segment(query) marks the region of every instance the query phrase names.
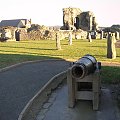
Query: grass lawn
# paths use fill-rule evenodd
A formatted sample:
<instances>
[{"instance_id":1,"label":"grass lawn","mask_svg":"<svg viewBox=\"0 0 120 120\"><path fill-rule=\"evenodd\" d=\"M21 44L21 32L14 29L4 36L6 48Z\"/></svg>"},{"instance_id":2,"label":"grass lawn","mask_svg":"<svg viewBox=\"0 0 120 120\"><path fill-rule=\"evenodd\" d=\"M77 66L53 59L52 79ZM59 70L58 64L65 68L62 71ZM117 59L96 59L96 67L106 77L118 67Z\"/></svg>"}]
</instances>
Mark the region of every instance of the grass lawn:
<instances>
[{"instance_id":1,"label":"grass lawn","mask_svg":"<svg viewBox=\"0 0 120 120\"><path fill-rule=\"evenodd\" d=\"M117 54L117 58L113 60L109 59L106 57L107 53L107 45L106 40L93 40L93 42L88 42L88 40L73 40L73 45L69 46L68 44L68 40L61 40L61 46L62 50L56 50L56 44L54 40L41 40L39 41L29 41L11 42L0 42L0 68L1 68L17 63L25 61L49 59L63 59L70 60L74 61L78 59L86 54L90 54L96 57L97 61L115 62L119 62L120 64L120 48L116 48ZM112 67L104 67L103 71L104 70L109 70L112 72L110 69L113 69ZM116 68L120 71L119 67ZM107 68L111 68L109 69Z\"/></svg>"},{"instance_id":2,"label":"grass lawn","mask_svg":"<svg viewBox=\"0 0 120 120\"><path fill-rule=\"evenodd\" d=\"M115 84L120 83L120 67L116 67L112 66L113 67L109 66L103 66L101 70L102 72L101 73L101 77L102 83L107 84L105 83L110 84Z\"/></svg>"}]
</instances>

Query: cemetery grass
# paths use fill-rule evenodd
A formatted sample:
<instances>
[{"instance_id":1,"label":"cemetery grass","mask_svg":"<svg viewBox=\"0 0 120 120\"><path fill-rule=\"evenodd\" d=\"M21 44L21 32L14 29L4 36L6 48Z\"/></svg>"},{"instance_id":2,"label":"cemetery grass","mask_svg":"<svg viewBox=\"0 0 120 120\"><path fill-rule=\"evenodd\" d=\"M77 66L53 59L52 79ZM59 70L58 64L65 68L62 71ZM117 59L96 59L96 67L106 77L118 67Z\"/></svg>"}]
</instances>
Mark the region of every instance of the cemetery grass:
<instances>
[{"instance_id":1,"label":"cemetery grass","mask_svg":"<svg viewBox=\"0 0 120 120\"><path fill-rule=\"evenodd\" d=\"M46 40L32 41L28 40L30 41L26 41L12 42L13 41L5 42L0 42L0 68L2 68L13 64L20 63L26 61L40 60L49 59L64 59L70 61L74 61L78 59L86 54L90 54L94 56L98 60L96 61L114 62L120 63L120 48L116 48L117 54L117 58L113 60L106 57L107 53L107 45L106 40L93 40L93 42L88 42L88 40L73 40L73 44L71 45L72 46L68 45L68 40L61 40L61 50L57 50L55 40ZM105 73L103 72L102 74L104 83L105 82L110 82L114 83L113 80L118 81L118 75L120 78L120 74L117 74L120 69L119 67L103 67L103 71L105 71ZM107 80L107 74L111 80ZM108 73L106 72L107 70L108 72ZM114 70L115 72L112 71Z\"/></svg>"},{"instance_id":2,"label":"cemetery grass","mask_svg":"<svg viewBox=\"0 0 120 120\"><path fill-rule=\"evenodd\" d=\"M110 66L102 66L101 73L101 77L102 83L107 84L115 84L119 83L120 85L120 67Z\"/></svg>"}]
</instances>

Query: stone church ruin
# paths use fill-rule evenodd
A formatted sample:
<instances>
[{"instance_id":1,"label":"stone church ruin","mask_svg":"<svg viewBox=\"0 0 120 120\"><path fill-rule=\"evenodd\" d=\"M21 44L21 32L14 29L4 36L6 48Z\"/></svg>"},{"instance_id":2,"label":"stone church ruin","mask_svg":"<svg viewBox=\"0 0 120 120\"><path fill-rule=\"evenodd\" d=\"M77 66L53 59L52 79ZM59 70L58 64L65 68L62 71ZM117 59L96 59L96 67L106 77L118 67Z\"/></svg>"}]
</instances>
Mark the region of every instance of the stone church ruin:
<instances>
[{"instance_id":1,"label":"stone church ruin","mask_svg":"<svg viewBox=\"0 0 120 120\"><path fill-rule=\"evenodd\" d=\"M56 39L56 33L60 33L59 34L60 39L64 39L67 38L68 40L69 33L72 33L72 39L88 39L89 37L88 35L92 36L91 37L91 39L97 39L97 38L101 39L105 36L106 37L105 31L99 31L95 16L92 11L83 12L78 8L74 8L68 7L70 8L63 8L63 27L59 26L59 29L57 26L49 27L42 25L35 24L31 24L31 18L30 20L24 19L9 20L5 20L1 21L0 26L0 41L12 41L31 40L43 40L47 39L54 40ZM117 37L119 39L119 35L116 35ZM27 22L22 22L25 20Z\"/></svg>"},{"instance_id":2,"label":"stone church ruin","mask_svg":"<svg viewBox=\"0 0 120 120\"><path fill-rule=\"evenodd\" d=\"M45 27L35 24L31 24L31 21L30 24L31 27L27 28L28 27L22 28L16 27L10 24L8 25L10 26L6 26L7 24L7 22L5 20L1 22L2 26L0 29L0 33L1 35L0 39L12 40L16 41L25 40L32 40L49 39L55 39L56 37L56 32L59 32L60 38L63 39L64 39L69 36L69 32L72 32L72 38L75 39L86 39L87 37L87 32L92 30L96 30L97 29L97 25L94 14L93 13L89 11L87 12L83 12L78 8L72 8L68 7L70 8L63 8L63 26L61 28L57 29L50 29L49 27L43 26ZM12 27L12 32L10 32L11 30ZM16 20L12 21L12 23ZM5 23L3 24L2 24L3 22ZM6 20L9 21L11 20ZM17 22L20 23L22 22ZM7 34L7 38L6 36Z\"/></svg>"},{"instance_id":3,"label":"stone church ruin","mask_svg":"<svg viewBox=\"0 0 120 120\"><path fill-rule=\"evenodd\" d=\"M63 8L63 25L62 29L66 30L70 30L81 29L86 31L97 30L97 25L95 17L93 13L94 12L89 11L87 12L83 12L78 8L74 8L68 7L70 8Z\"/></svg>"}]
</instances>

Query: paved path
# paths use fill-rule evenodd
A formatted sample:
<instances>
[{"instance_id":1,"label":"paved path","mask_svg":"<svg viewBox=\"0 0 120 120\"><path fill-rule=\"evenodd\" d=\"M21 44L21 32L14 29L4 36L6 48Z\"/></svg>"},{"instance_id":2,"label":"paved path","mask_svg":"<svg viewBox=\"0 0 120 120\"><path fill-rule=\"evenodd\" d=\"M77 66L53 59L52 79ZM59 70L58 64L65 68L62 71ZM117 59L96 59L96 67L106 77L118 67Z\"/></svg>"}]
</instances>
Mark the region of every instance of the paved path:
<instances>
[{"instance_id":1,"label":"paved path","mask_svg":"<svg viewBox=\"0 0 120 120\"><path fill-rule=\"evenodd\" d=\"M109 89L105 88L102 89L101 100L101 102L100 107L98 111L93 111L92 106L92 102L90 101L77 101L75 108L69 108L68 105L68 93L67 89L68 89L66 84L62 86L61 85L61 89L60 87L55 91L52 93L49 99L43 106L41 110L38 115L37 114L36 120L120 120L119 115L118 117L118 112L116 107L117 107L112 99L112 97Z\"/></svg>"},{"instance_id":2,"label":"paved path","mask_svg":"<svg viewBox=\"0 0 120 120\"><path fill-rule=\"evenodd\" d=\"M28 102L38 91L47 81L55 75L65 70L69 67L69 62L60 60L59 61L55 61L51 60L52 61L45 61L34 63L24 64L14 68L15 69L10 69L4 72L0 72L0 120L16 120L23 109Z\"/></svg>"}]
</instances>

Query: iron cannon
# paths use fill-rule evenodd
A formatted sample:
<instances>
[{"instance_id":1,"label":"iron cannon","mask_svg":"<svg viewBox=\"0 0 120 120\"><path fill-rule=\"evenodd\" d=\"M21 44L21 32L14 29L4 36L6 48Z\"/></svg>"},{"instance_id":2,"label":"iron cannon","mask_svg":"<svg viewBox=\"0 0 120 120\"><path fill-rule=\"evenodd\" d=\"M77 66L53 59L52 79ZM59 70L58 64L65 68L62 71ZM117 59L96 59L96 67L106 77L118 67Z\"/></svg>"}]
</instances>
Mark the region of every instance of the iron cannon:
<instances>
[{"instance_id":1,"label":"iron cannon","mask_svg":"<svg viewBox=\"0 0 120 120\"><path fill-rule=\"evenodd\" d=\"M88 75L92 73L94 73L95 69L96 71L97 65L97 61L95 57L91 55L88 54L84 56L77 61L73 63L73 65L71 69L72 75L74 78L81 78L81 79Z\"/></svg>"},{"instance_id":2,"label":"iron cannon","mask_svg":"<svg viewBox=\"0 0 120 120\"><path fill-rule=\"evenodd\" d=\"M81 58L77 60L79 61L74 62L72 66L68 69L67 74L68 91L68 102L69 102L68 106L72 108L73 108L76 102L76 100L92 100L93 110L98 110L99 106L99 101L101 86L100 72L101 66L101 62L97 62L96 58L93 56L88 54L86 55L85 55Z\"/></svg>"}]
</instances>

